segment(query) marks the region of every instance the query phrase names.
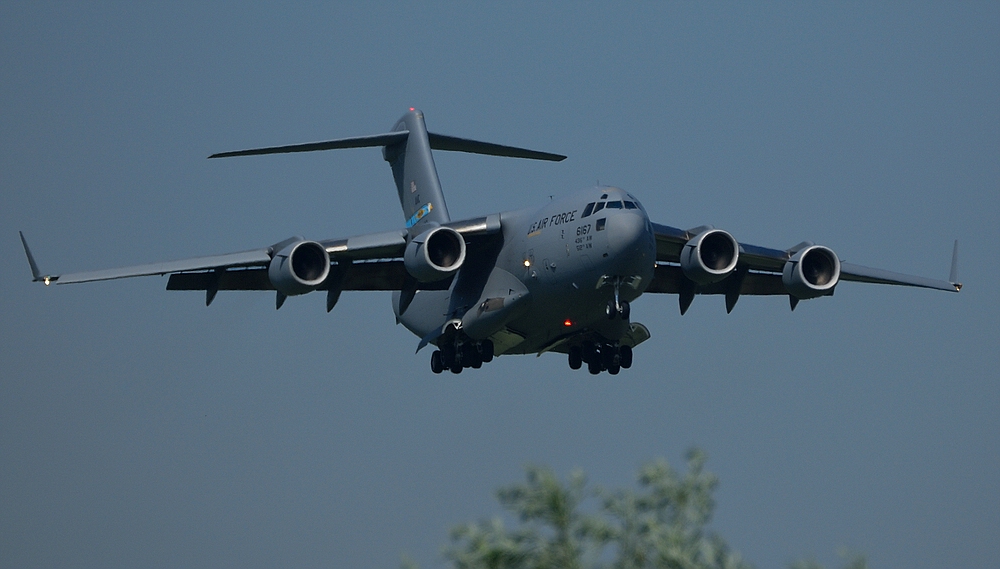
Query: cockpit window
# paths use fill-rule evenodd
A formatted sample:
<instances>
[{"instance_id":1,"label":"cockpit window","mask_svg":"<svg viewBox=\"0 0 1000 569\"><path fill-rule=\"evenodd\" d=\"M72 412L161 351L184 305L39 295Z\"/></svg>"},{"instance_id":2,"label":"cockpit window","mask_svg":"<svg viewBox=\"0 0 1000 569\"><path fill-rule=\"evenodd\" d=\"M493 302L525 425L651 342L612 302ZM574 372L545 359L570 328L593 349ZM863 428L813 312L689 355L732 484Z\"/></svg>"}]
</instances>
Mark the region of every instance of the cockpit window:
<instances>
[{"instance_id":1,"label":"cockpit window","mask_svg":"<svg viewBox=\"0 0 1000 569\"><path fill-rule=\"evenodd\" d=\"M644 211L645 211L644 207L642 205L633 195L627 193L627 197L631 199L637 209ZM628 203L630 203L626 201L626 208L629 208Z\"/></svg>"},{"instance_id":2,"label":"cockpit window","mask_svg":"<svg viewBox=\"0 0 1000 569\"><path fill-rule=\"evenodd\" d=\"M620 201L608 201L606 207L610 209L622 209L623 207L622 202Z\"/></svg>"},{"instance_id":3,"label":"cockpit window","mask_svg":"<svg viewBox=\"0 0 1000 569\"><path fill-rule=\"evenodd\" d=\"M638 209L638 207L635 202L629 201L624 201L625 208L628 209Z\"/></svg>"},{"instance_id":4,"label":"cockpit window","mask_svg":"<svg viewBox=\"0 0 1000 569\"><path fill-rule=\"evenodd\" d=\"M605 207L605 202L597 202L595 206L593 212L591 212L595 214L601 210Z\"/></svg>"},{"instance_id":5,"label":"cockpit window","mask_svg":"<svg viewBox=\"0 0 1000 569\"><path fill-rule=\"evenodd\" d=\"M608 198L608 194L602 194L601 198L600 199L602 200L606 200Z\"/></svg>"},{"instance_id":6,"label":"cockpit window","mask_svg":"<svg viewBox=\"0 0 1000 569\"><path fill-rule=\"evenodd\" d=\"M582 218L586 218L592 213L595 203L593 202L587 204L581 217Z\"/></svg>"}]
</instances>

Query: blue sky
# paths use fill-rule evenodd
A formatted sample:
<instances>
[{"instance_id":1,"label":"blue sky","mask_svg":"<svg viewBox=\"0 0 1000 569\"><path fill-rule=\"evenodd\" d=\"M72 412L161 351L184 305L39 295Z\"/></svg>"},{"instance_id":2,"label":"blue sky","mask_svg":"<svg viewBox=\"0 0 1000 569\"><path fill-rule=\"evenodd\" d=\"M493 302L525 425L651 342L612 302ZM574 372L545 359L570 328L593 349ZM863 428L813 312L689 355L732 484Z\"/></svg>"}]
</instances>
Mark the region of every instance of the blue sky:
<instances>
[{"instance_id":1,"label":"blue sky","mask_svg":"<svg viewBox=\"0 0 1000 569\"><path fill-rule=\"evenodd\" d=\"M865 552L874 567L989 566L1000 527L1000 436L997 331L1000 320L1000 10L995 3L797 4L486 5L365 3L357 7L218 4L38 3L0 5L0 443L0 566L150 567L397 566L402 553L435 568L452 525L497 514L494 488L521 479L525 463L547 463L564 475L577 466L605 488L631 484L639 464L660 456L680 465L686 448L700 446L722 482L713 527L752 563L771 568L805 556L836 565L839 547ZM793 314L781 298L744 298L729 316L720 298L699 298L682 318L674 296L645 296L633 304L632 318L649 326L653 338L636 350L634 368L616 377L572 372L559 355L502 357L475 373L433 376L416 338L394 323L387 293L346 293L330 315L320 294L291 299L277 312L270 293L221 293L209 309L198 293L167 292L162 277L48 288L31 283L16 231L25 231L43 271L68 272L248 249L300 234L321 240L402 226L389 170L376 149L208 161L211 152L384 132L411 105L424 110L431 131L567 154L560 164L440 153L436 163L454 218L526 207L598 182L617 185L640 197L654 221L684 228L713 223L743 241L778 248L813 239L852 262L939 278L946 277L953 238L961 242L961 295L844 283L834 297L803 302Z\"/></svg>"}]
</instances>

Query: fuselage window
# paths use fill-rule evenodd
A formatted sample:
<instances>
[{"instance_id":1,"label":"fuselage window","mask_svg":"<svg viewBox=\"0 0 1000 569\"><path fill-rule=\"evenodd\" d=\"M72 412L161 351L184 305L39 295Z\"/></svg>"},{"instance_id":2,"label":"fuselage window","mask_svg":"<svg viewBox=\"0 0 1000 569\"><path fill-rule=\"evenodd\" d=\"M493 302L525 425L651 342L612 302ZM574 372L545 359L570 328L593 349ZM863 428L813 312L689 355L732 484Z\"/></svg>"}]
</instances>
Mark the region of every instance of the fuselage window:
<instances>
[{"instance_id":1,"label":"fuselage window","mask_svg":"<svg viewBox=\"0 0 1000 569\"><path fill-rule=\"evenodd\" d=\"M599 202L597 203L596 203L595 207L592 213L596 214L598 212L604 208L605 206L605 202Z\"/></svg>"},{"instance_id":2,"label":"fuselage window","mask_svg":"<svg viewBox=\"0 0 1000 569\"><path fill-rule=\"evenodd\" d=\"M605 229L606 219L607 218L601 218L596 221L596 231L602 231Z\"/></svg>"},{"instance_id":3,"label":"fuselage window","mask_svg":"<svg viewBox=\"0 0 1000 569\"><path fill-rule=\"evenodd\" d=\"M585 218L589 216L593 211L593 209L595 204L596 203L592 202L587 204L581 217L581 218Z\"/></svg>"},{"instance_id":4,"label":"fuselage window","mask_svg":"<svg viewBox=\"0 0 1000 569\"><path fill-rule=\"evenodd\" d=\"M620 201L611 201L607 202L607 208L612 209L622 209L623 207L622 202Z\"/></svg>"}]
</instances>

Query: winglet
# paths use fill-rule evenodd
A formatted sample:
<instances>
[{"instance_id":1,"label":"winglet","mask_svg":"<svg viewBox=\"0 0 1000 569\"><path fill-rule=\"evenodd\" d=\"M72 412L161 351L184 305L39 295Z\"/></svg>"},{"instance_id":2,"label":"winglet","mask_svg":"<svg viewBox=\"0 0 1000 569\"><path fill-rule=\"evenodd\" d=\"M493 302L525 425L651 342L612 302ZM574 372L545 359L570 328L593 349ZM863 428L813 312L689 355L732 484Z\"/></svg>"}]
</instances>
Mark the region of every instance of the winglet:
<instances>
[{"instance_id":1,"label":"winglet","mask_svg":"<svg viewBox=\"0 0 1000 569\"><path fill-rule=\"evenodd\" d=\"M32 272L33 282L43 282L47 285L56 280L58 276L53 277L48 275L42 275L39 270L35 260L25 239L23 232L19 231L20 238Z\"/></svg>"},{"instance_id":2,"label":"winglet","mask_svg":"<svg viewBox=\"0 0 1000 569\"><path fill-rule=\"evenodd\" d=\"M956 239L954 243L953 253L949 280L952 285L954 285L957 291L961 291L962 285L958 280L958 240Z\"/></svg>"}]
</instances>

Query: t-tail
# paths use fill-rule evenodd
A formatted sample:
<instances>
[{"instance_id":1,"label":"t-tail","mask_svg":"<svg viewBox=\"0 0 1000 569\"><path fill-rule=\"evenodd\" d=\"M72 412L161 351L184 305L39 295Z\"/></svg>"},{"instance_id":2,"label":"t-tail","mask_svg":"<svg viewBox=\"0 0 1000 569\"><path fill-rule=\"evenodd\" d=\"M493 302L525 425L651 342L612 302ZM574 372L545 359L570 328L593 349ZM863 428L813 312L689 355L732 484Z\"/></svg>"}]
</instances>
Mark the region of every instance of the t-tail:
<instances>
[{"instance_id":1,"label":"t-tail","mask_svg":"<svg viewBox=\"0 0 1000 569\"><path fill-rule=\"evenodd\" d=\"M382 146L384 159L390 164L407 227L411 235L416 235L426 225L444 224L450 220L431 150L457 151L478 154L555 161L561 161L567 157L561 155L431 133L426 130L423 112L412 108L397 121L391 132L382 134L276 147L271 147L212 154L211 158Z\"/></svg>"},{"instance_id":2,"label":"t-tail","mask_svg":"<svg viewBox=\"0 0 1000 569\"><path fill-rule=\"evenodd\" d=\"M430 223L441 224L451 221L449 215L431 151L431 146L423 115L420 111L412 109L401 117L394 127L392 131L408 133L404 140L384 147L383 156L391 167L407 228L413 234L419 233L413 228L419 228Z\"/></svg>"}]
</instances>

